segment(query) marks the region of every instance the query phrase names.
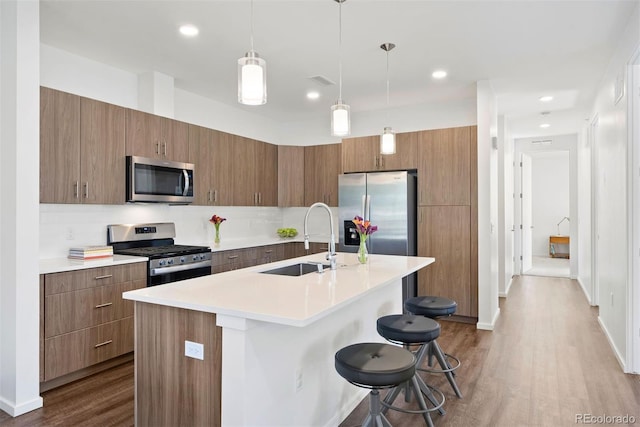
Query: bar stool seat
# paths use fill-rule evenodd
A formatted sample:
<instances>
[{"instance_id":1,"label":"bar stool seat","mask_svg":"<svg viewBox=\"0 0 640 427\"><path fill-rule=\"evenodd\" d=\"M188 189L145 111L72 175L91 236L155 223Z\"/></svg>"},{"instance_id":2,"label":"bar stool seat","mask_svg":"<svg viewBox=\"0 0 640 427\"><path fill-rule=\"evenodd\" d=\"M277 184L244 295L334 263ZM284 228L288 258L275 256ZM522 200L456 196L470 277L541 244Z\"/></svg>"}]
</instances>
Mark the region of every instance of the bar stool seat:
<instances>
[{"instance_id":1,"label":"bar stool seat","mask_svg":"<svg viewBox=\"0 0 640 427\"><path fill-rule=\"evenodd\" d=\"M377 320L377 330L380 335L391 342L402 344L407 348L413 343L421 346L416 352L417 362L416 366L420 366L427 354L428 345L440 335L440 325L435 321L426 317L407 314L401 315L393 315L383 316ZM442 416L446 413L442 407L445 400L444 394L437 388L427 385L417 372L411 381L396 387L388 393L383 402L383 414L389 409L422 415L427 425L431 427L433 423L429 413L438 410ZM402 409L392 406L402 389L405 393L405 401L409 402L412 394L416 396L420 410L410 410ZM423 393L434 407L429 408L423 397ZM440 397L435 397L434 392Z\"/></svg>"},{"instance_id":2,"label":"bar stool seat","mask_svg":"<svg viewBox=\"0 0 640 427\"><path fill-rule=\"evenodd\" d=\"M421 296L409 298L405 301L404 306L406 311L412 314L432 319L453 315L457 309L457 305L456 301L445 297L435 296ZM435 339L429 344L428 353L428 362L429 368L425 369L420 368L422 360L419 361L416 369L434 373L444 373L447 379L454 391L457 397L463 398L455 379L455 371L461 364L459 359L443 351ZM434 356L442 369L437 369L433 368L432 359ZM455 361L455 365L450 364L450 360Z\"/></svg>"},{"instance_id":3,"label":"bar stool seat","mask_svg":"<svg viewBox=\"0 0 640 427\"><path fill-rule=\"evenodd\" d=\"M414 377L416 360L411 352L395 345L380 343L358 343L340 349L335 355L335 369L341 376L351 383L357 386L371 389L370 396L370 411L362 427L376 426L392 427L382 412L378 389L394 387L407 381Z\"/></svg>"}]
</instances>

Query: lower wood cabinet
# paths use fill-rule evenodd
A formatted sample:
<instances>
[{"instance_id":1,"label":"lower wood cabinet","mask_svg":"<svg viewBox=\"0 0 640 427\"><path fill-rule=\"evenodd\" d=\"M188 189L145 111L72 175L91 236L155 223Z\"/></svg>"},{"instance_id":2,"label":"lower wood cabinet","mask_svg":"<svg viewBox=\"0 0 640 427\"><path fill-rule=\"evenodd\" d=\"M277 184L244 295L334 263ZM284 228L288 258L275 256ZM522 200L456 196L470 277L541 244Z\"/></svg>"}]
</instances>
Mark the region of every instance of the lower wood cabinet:
<instances>
[{"instance_id":1,"label":"lower wood cabinet","mask_svg":"<svg viewBox=\"0 0 640 427\"><path fill-rule=\"evenodd\" d=\"M303 242L289 242L255 247L213 252L212 255L212 273L214 274L264 264L283 260L327 251L328 244L311 242L309 251L305 250Z\"/></svg>"},{"instance_id":2,"label":"lower wood cabinet","mask_svg":"<svg viewBox=\"0 0 640 427\"><path fill-rule=\"evenodd\" d=\"M122 299L122 292L146 287L146 262L41 275L41 383L53 380L133 351L133 302Z\"/></svg>"}]
</instances>

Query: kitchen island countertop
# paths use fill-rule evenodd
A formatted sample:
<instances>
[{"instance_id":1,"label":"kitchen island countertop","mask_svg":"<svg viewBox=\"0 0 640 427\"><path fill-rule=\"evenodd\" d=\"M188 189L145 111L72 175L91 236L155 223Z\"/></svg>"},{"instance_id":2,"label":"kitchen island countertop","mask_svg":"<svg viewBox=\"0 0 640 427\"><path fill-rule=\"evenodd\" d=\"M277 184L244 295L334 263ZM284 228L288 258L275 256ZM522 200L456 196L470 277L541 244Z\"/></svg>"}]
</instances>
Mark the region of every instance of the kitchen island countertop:
<instances>
[{"instance_id":1,"label":"kitchen island countertop","mask_svg":"<svg viewBox=\"0 0 640 427\"><path fill-rule=\"evenodd\" d=\"M321 253L188 280L125 292L123 298L135 301L236 317L247 319L300 327L306 326L379 287L392 283L434 262L434 258L381 255L370 255L369 263L364 265L358 263L355 253L338 253L337 270L333 271L326 268L323 273L313 272L297 277L260 273L267 270L300 262L325 262L325 253Z\"/></svg>"}]
</instances>

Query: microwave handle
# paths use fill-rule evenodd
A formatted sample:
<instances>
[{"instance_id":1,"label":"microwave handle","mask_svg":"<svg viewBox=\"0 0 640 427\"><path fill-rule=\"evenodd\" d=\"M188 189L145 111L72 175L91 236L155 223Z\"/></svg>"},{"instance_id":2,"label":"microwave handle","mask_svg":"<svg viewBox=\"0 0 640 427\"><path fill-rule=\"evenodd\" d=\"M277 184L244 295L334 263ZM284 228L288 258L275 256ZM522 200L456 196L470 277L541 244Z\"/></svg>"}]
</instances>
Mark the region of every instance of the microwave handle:
<instances>
[{"instance_id":1,"label":"microwave handle","mask_svg":"<svg viewBox=\"0 0 640 427\"><path fill-rule=\"evenodd\" d=\"M188 174L187 170L184 170L182 171L185 179L185 184L183 194L182 194L183 196L187 196L190 185L189 175Z\"/></svg>"}]
</instances>

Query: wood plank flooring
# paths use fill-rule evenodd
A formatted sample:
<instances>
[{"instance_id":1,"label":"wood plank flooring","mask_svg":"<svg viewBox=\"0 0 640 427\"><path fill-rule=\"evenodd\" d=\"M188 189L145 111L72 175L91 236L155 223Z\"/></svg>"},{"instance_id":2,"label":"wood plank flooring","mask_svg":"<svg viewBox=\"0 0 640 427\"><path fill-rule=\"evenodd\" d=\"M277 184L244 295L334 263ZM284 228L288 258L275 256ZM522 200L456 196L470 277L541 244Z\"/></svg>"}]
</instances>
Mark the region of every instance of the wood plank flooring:
<instances>
[{"instance_id":1,"label":"wood plank flooring","mask_svg":"<svg viewBox=\"0 0 640 427\"><path fill-rule=\"evenodd\" d=\"M501 299L501 314L494 332L476 330L474 325L441 321L442 331L438 341L444 350L461 358L462 365L457 372L456 380L464 398L457 399L443 375L423 374L426 381L446 393L446 416L432 415L435 426L576 426L576 414L609 415L631 415L640 424L640 376L624 374L621 369L597 321L598 308L590 307L576 280L562 278L519 276L514 282L507 299ZM424 424L419 415L410 415L389 411L387 417L394 427L411 427ZM359 425L366 414L368 403L365 399L340 426L347 427ZM398 406L417 409L417 405L404 403L404 399L400 397L395 401Z\"/></svg>"},{"instance_id":2,"label":"wood plank flooring","mask_svg":"<svg viewBox=\"0 0 640 427\"><path fill-rule=\"evenodd\" d=\"M506 300L501 298L501 316L493 332L476 330L474 325L442 321L442 332L439 342L445 350L459 357L463 363L455 378L465 398L457 399L442 375L424 374L428 382L444 391L447 399L445 416L431 415L436 426L576 426L576 414L611 415L632 415L640 425L640 376L623 374L608 343L597 322L597 308L590 307L577 283L569 279L523 276L516 279ZM134 394L133 363L128 363L105 372L44 393L44 407L13 419L0 410L0 427L47 426L134 426ZM409 415L390 411L388 417L394 427L412 427L424 425L419 415ZM366 398L340 426L347 427L360 425L369 404ZM395 403L401 406L405 403L400 396Z\"/></svg>"}]
</instances>

